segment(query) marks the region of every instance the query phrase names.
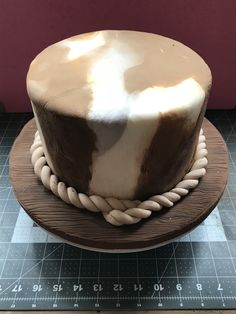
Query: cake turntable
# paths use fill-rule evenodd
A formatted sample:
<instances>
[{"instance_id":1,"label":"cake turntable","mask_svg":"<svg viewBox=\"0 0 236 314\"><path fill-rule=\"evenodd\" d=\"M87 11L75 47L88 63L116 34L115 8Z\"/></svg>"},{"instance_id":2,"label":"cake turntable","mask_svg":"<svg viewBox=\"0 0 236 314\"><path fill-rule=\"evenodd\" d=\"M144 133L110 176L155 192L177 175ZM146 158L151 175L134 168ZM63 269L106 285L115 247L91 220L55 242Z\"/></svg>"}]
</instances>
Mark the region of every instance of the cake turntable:
<instances>
[{"instance_id":1,"label":"cake turntable","mask_svg":"<svg viewBox=\"0 0 236 314\"><path fill-rule=\"evenodd\" d=\"M204 119L203 128L206 138L208 153L208 160L207 173L201 180L198 186L171 208L152 215L152 217L137 224L129 226L115 227L107 223L100 214L91 213L85 210L80 210L71 205L66 204L47 190L44 187L34 174L33 167L30 160L30 147L32 143L36 129L35 121L32 118L25 126L17 138L13 146L10 156L10 177L15 193L20 204L36 223L46 230L73 245L92 250L106 252L128 252L145 250L163 245L183 235L193 229L205 219L214 208L220 199L226 185L228 169L228 162L227 149L224 141L217 129L206 119Z\"/></svg>"}]
</instances>

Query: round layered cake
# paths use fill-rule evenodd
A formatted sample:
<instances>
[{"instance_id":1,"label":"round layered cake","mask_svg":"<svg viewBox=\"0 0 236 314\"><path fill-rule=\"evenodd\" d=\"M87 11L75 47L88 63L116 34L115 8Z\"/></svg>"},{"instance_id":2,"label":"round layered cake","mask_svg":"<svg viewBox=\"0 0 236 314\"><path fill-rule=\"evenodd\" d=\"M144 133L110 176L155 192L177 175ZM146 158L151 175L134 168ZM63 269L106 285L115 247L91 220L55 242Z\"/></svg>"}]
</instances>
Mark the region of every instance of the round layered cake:
<instances>
[{"instance_id":1,"label":"round layered cake","mask_svg":"<svg viewBox=\"0 0 236 314\"><path fill-rule=\"evenodd\" d=\"M154 34L134 31L107 30L83 34L61 41L46 48L31 63L27 78L27 87L47 164L53 173L67 186L87 195L97 195L107 198L111 197L119 199L143 200L157 194L161 194L170 190L185 176L192 166L211 85L211 71L202 58L192 50L178 41Z\"/></svg>"}]
</instances>

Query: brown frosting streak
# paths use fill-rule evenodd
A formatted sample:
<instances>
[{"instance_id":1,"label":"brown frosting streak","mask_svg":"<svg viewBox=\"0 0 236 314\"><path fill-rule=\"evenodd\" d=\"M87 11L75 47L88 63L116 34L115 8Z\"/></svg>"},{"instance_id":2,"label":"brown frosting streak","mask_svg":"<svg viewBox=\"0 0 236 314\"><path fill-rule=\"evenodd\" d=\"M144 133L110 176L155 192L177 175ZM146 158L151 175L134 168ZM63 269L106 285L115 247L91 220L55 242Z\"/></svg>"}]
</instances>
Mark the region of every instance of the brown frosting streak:
<instances>
[{"instance_id":1,"label":"brown frosting streak","mask_svg":"<svg viewBox=\"0 0 236 314\"><path fill-rule=\"evenodd\" d=\"M200 114L196 123L191 123L188 119L186 112L182 111L171 111L167 113L161 114L160 121L150 146L144 157L138 182L135 195L142 200L156 194L161 194L171 189L180 181L190 168L192 163L204 114L205 110L203 109Z\"/></svg>"},{"instance_id":2,"label":"brown frosting streak","mask_svg":"<svg viewBox=\"0 0 236 314\"><path fill-rule=\"evenodd\" d=\"M51 158L56 175L69 186L75 187L79 191L83 193L87 193L91 176L90 167L92 163L92 154L96 149L96 137L93 131L88 127L87 122L82 118L76 117L69 117L61 115L55 112L50 111L40 105L34 104L35 109L44 137L46 145ZM74 133L76 129L77 134Z\"/></svg>"}]
</instances>

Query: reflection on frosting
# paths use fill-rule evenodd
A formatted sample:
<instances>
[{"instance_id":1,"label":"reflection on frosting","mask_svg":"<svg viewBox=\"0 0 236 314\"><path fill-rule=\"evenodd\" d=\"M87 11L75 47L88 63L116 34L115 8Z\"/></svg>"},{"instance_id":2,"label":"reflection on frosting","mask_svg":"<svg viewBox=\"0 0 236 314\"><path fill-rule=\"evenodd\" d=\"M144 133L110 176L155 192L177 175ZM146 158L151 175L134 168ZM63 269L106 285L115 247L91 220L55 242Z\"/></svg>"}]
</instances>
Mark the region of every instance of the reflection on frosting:
<instances>
[{"instance_id":1,"label":"reflection on frosting","mask_svg":"<svg viewBox=\"0 0 236 314\"><path fill-rule=\"evenodd\" d=\"M62 46L70 49L68 54L67 57L70 61L74 60L98 47L104 45L105 41L101 32L99 32L93 37L88 39L72 40L68 39L63 41L58 44Z\"/></svg>"},{"instance_id":2,"label":"reflection on frosting","mask_svg":"<svg viewBox=\"0 0 236 314\"><path fill-rule=\"evenodd\" d=\"M135 103L131 108L130 116L134 118L139 116L143 118L147 118L158 112L162 113L167 112L174 108L183 110L189 110L190 117L193 122L198 116L200 111L201 105L205 97L205 93L201 86L192 78L189 78L172 87L160 87L156 86L148 88L141 92L136 98Z\"/></svg>"},{"instance_id":3,"label":"reflection on frosting","mask_svg":"<svg viewBox=\"0 0 236 314\"><path fill-rule=\"evenodd\" d=\"M174 108L186 109L190 108L193 121L198 116L203 100L204 102L205 93L202 87L192 78L187 78L175 85L169 87L157 86L151 86L142 91L130 92L126 90L124 80L124 72L140 63L138 56L131 50L125 54L114 46L101 56L92 67L87 80L92 91L92 103L88 118L94 119L109 120L111 121L124 115L124 113L132 119L139 118L147 118L156 115L160 112L164 113Z\"/></svg>"},{"instance_id":4,"label":"reflection on frosting","mask_svg":"<svg viewBox=\"0 0 236 314\"><path fill-rule=\"evenodd\" d=\"M98 59L97 59L95 64L93 64L87 80L92 91L92 103L88 118L94 119L111 120L122 117L128 114L129 102L129 94L126 92L124 84L124 74L127 69L138 64L139 60L137 55L132 51L126 51L126 53L122 53L122 50L118 50L115 46L111 48Z\"/></svg>"}]
</instances>

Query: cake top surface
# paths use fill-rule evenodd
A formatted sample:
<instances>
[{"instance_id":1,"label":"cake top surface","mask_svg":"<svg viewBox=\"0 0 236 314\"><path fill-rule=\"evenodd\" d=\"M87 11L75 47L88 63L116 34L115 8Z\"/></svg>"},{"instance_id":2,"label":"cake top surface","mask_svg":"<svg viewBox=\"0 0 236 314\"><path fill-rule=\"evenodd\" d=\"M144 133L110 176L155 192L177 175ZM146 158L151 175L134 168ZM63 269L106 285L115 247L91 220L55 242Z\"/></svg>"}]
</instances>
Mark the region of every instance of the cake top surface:
<instances>
[{"instance_id":1,"label":"cake top surface","mask_svg":"<svg viewBox=\"0 0 236 314\"><path fill-rule=\"evenodd\" d=\"M44 49L31 63L27 77L27 90L32 102L45 106L50 110L54 110L70 115L86 117L89 113L94 112L93 119L100 118L99 111L112 120L114 112L120 116L131 107L135 107L134 114L151 114L155 111L166 111L179 107L184 104L190 106L207 93L211 85L211 73L209 68L202 58L191 49L177 41L156 34L133 31L107 30L82 34L63 40Z\"/></svg>"}]
</instances>

